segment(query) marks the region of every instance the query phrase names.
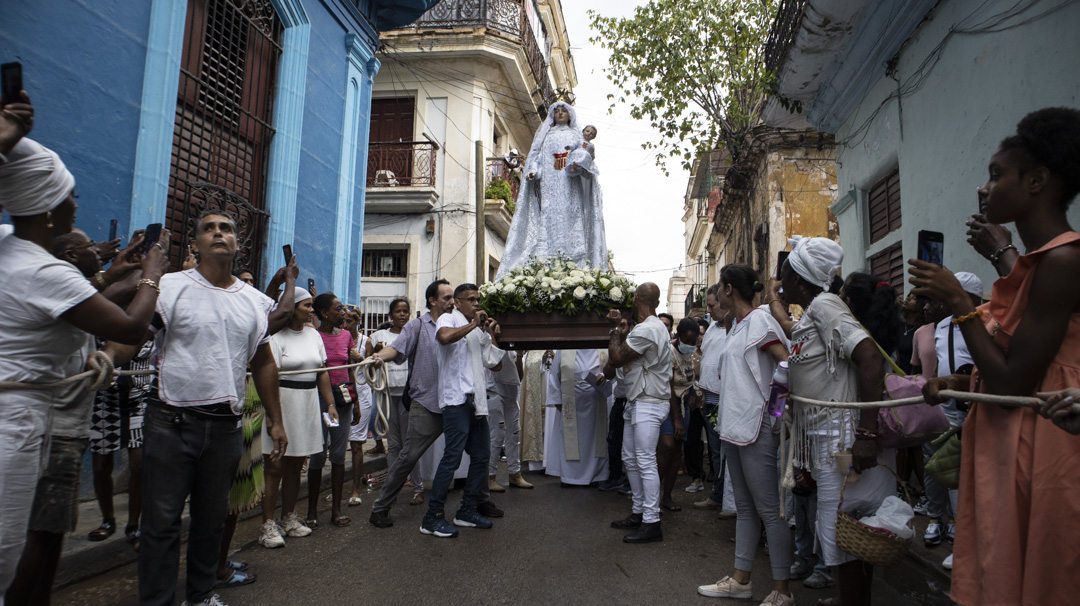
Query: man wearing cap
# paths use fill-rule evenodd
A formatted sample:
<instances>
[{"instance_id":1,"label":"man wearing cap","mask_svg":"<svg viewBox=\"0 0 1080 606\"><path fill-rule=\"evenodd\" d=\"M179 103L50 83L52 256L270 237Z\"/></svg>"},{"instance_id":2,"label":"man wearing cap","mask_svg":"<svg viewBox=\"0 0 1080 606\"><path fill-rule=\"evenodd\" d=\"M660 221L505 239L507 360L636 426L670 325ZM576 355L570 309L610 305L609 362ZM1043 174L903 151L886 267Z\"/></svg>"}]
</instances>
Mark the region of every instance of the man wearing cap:
<instances>
[{"instance_id":1,"label":"man wearing cap","mask_svg":"<svg viewBox=\"0 0 1080 606\"><path fill-rule=\"evenodd\" d=\"M946 537L951 544L955 535L955 513L958 509L958 490L945 488L927 473L926 479L927 515L932 519L923 537L925 545L931 547L940 544ZM937 375L970 374L974 365L962 333L953 322L954 316L947 316L936 324L934 331L934 342L937 361ZM982 304L983 285L981 279L973 273L960 271L953 273L976 307ZM967 417L967 408L960 406L956 400L949 400L941 405L952 427L960 427ZM929 459L940 447L929 442L923 445L925 460ZM951 554L943 564L951 569Z\"/></svg>"}]
</instances>

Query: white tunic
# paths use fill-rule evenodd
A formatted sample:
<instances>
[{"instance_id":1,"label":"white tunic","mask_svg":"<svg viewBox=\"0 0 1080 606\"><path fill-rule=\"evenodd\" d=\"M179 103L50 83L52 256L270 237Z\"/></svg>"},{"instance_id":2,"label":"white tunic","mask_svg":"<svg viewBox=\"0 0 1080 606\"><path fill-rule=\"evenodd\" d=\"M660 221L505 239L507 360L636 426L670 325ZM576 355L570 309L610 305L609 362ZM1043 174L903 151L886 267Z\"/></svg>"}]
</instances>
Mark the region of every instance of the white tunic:
<instances>
[{"instance_id":1,"label":"white tunic","mask_svg":"<svg viewBox=\"0 0 1080 606\"><path fill-rule=\"evenodd\" d=\"M610 392L609 384L597 387L588 382L588 375L600 375L602 371L597 350L578 350L576 354L574 369L574 382L577 424L579 460L568 460L564 446L563 422L561 412L555 407L562 404L561 370L563 351L557 351L548 374L547 391L547 430L550 440L546 440L545 455L546 475L558 477L564 484L585 485L607 479L608 472L607 457L596 457L596 443L597 407L602 407L606 413ZM566 351L567 355L574 355L574 351Z\"/></svg>"}]
</instances>

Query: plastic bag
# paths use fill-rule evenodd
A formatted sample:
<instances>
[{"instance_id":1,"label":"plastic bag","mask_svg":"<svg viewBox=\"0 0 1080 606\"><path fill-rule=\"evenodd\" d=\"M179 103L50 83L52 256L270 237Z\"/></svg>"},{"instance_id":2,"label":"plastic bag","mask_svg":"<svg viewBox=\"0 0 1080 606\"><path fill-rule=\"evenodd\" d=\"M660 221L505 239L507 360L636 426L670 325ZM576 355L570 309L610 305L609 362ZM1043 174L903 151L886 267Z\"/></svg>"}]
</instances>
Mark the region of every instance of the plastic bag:
<instances>
[{"instance_id":1,"label":"plastic bag","mask_svg":"<svg viewBox=\"0 0 1080 606\"><path fill-rule=\"evenodd\" d=\"M908 539L914 537L914 531L911 526L911 521L915 515L911 506L903 500L895 496L889 496L883 501L876 514L862 518L860 522L873 527L889 531L903 539Z\"/></svg>"}]
</instances>

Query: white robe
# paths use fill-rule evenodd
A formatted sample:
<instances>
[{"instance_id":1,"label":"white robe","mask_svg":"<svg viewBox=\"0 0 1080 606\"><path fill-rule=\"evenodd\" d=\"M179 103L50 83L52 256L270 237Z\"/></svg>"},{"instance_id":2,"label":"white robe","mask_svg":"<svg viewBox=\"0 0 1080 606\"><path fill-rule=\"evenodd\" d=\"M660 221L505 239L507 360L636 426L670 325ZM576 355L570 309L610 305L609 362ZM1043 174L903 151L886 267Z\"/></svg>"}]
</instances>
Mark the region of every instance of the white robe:
<instances>
[{"instance_id":1,"label":"white robe","mask_svg":"<svg viewBox=\"0 0 1080 606\"><path fill-rule=\"evenodd\" d=\"M597 406L607 413L611 399L610 382L598 388L586 381L589 374L600 375L602 370L596 350L578 350L575 363L574 382L578 440L579 460L568 460L566 455L562 414L555 406L562 404L561 375L563 351L557 351L548 374L547 407L545 430L550 438L545 440L545 471L547 475L559 477L564 484L586 485L608 479L607 457L596 457L597 446L603 449L604 444L596 444ZM572 355L576 352L567 350L566 355Z\"/></svg>"}]
</instances>

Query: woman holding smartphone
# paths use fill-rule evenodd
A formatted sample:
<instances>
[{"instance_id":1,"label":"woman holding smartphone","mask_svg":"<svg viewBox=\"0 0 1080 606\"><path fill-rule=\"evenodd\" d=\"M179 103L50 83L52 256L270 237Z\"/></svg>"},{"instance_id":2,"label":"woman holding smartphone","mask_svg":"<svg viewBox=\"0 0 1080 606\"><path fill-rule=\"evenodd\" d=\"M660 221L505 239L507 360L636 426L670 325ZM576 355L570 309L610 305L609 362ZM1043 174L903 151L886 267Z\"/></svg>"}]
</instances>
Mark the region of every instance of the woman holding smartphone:
<instances>
[{"instance_id":1,"label":"woman holding smartphone","mask_svg":"<svg viewBox=\"0 0 1080 606\"><path fill-rule=\"evenodd\" d=\"M1066 211L1080 189L1080 110L1051 107L1028 114L989 159L989 180L978 191L987 221L997 225L1014 223L1025 250L1007 275L994 282L990 303L976 307L949 270L916 260L909 261L915 293L944 303L963 335L976 368L973 376L953 375L930 380L924 390L928 402L941 403L940 389L956 389L995 394L1028 396L1080 385L1080 265L1080 236L1069 224ZM1080 580L1068 566L1076 561L1080 542L1080 483L1073 463L1080 460L1080 440L1063 430L1076 415L1065 411L1046 420L1033 410L974 402L966 420L962 440L958 527L956 531L951 598L961 604L1042 604L1071 602L1080 591Z\"/></svg>"}]
</instances>

